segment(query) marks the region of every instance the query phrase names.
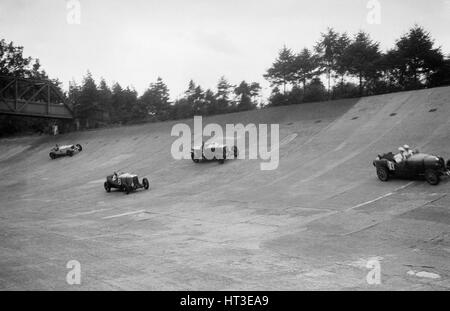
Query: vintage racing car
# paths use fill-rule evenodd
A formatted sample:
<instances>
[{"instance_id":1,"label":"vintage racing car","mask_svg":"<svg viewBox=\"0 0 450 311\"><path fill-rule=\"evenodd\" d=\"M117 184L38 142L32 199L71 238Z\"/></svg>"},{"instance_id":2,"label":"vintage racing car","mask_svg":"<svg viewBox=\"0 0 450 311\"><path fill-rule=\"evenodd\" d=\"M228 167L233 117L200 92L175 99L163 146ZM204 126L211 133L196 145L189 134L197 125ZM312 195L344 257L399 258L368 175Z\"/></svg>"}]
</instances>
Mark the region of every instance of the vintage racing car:
<instances>
[{"instance_id":1,"label":"vintage racing car","mask_svg":"<svg viewBox=\"0 0 450 311\"><path fill-rule=\"evenodd\" d=\"M373 163L376 168L378 178L382 181L386 181L392 178L414 178L423 177L430 185L438 185L442 176L450 176L450 159L445 163L444 159L438 156L421 153L415 153L408 158L398 163L394 160L394 156L391 152L386 154L377 156Z\"/></svg>"},{"instance_id":2,"label":"vintage racing car","mask_svg":"<svg viewBox=\"0 0 450 311\"><path fill-rule=\"evenodd\" d=\"M56 159L57 157L68 156L72 156L76 153L78 153L82 151L82 147L79 143L75 145L67 145L59 146L57 145L51 149L49 155L51 159Z\"/></svg>"},{"instance_id":3,"label":"vintage racing car","mask_svg":"<svg viewBox=\"0 0 450 311\"><path fill-rule=\"evenodd\" d=\"M206 143L206 145L203 141L201 146L196 146L191 149L191 159L196 163L200 162L200 160L210 161L217 160L222 164L224 163L226 159L233 158L237 158L238 154L238 150L237 146L225 143L225 144L217 142Z\"/></svg>"},{"instance_id":4,"label":"vintage racing car","mask_svg":"<svg viewBox=\"0 0 450 311\"><path fill-rule=\"evenodd\" d=\"M140 184L138 176L134 174L124 173L115 173L106 177L106 181L104 183L104 189L109 193L113 187L121 191L125 191L126 194L128 194L132 191L136 190L140 188L144 188L145 190L149 190L149 182L147 178L143 178Z\"/></svg>"}]
</instances>

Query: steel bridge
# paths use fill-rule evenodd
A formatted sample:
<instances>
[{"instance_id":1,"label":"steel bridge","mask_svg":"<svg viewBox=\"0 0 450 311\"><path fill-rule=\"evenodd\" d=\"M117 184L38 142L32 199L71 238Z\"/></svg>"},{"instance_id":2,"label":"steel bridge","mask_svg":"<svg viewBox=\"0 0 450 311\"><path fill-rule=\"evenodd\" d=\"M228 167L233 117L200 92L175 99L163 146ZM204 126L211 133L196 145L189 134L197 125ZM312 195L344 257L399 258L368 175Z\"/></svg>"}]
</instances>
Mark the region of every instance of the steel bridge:
<instances>
[{"instance_id":1,"label":"steel bridge","mask_svg":"<svg viewBox=\"0 0 450 311\"><path fill-rule=\"evenodd\" d=\"M72 109L68 106L62 93L49 80L39 80L0 75L0 114L5 114L23 116L42 117L60 119L73 119L74 115Z\"/></svg>"}]
</instances>

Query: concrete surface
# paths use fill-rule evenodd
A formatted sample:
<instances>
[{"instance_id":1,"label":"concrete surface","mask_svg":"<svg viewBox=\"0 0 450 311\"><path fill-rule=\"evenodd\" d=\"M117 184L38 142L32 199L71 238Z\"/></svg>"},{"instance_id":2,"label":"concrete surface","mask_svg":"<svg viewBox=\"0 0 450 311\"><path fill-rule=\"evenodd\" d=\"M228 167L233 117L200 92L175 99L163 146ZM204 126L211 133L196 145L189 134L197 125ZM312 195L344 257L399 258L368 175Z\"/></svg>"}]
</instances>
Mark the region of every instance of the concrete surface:
<instances>
[{"instance_id":1,"label":"concrete surface","mask_svg":"<svg viewBox=\"0 0 450 311\"><path fill-rule=\"evenodd\" d=\"M309 104L209 117L203 123L280 123L280 167L274 171L259 171L260 161L234 160L221 165L215 162L196 164L189 160L176 161L171 157L170 148L175 138L170 136L172 122L81 132L53 137L29 137L0 140L0 289L5 290L256 290L448 290L450 286L450 211L450 183L446 180L434 188L423 181L395 180L384 183L378 180L371 162L378 153L390 151L405 143L424 151L450 158L450 87L323 103ZM150 190L126 195L119 192L106 193L102 187L105 176L119 169L136 173L150 180ZM48 152L54 143L80 143L84 148L83 152L71 158L49 159ZM75 259L81 263L81 285L68 285L66 263ZM366 266L371 259L379 260L381 272L381 285L368 284L366 278L371 269Z\"/></svg>"}]
</instances>

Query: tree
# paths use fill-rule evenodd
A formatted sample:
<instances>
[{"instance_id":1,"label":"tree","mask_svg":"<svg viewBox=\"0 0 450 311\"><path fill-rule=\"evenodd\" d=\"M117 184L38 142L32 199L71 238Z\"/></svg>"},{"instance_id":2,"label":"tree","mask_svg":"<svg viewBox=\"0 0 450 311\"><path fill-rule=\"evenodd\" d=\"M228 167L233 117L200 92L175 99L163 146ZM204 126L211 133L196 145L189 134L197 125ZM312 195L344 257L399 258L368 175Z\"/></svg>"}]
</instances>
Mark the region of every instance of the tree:
<instances>
[{"instance_id":1,"label":"tree","mask_svg":"<svg viewBox=\"0 0 450 311\"><path fill-rule=\"evenodd\" d=\"M207 103L205 99L205 94L203 90L199 84L194 90L194 92L191 97L193 110L193 114L196 115L207 115Z\"/></svg>"},{"instance_id":2,"label":"tree","mask_svg":"<svg viewBox=\"0 0 450 311\"><path fill-rule=\"evenodd\" d=\"M238 98L237 111L251 110L256 108L257 104L255 103L254 98L258 95L261 88L259 84L254 82L249 85L246 81L242 81L239 86L238 86L234 89L234 93L236 94Z\"/></svg>"},{"instance_id":3,"label":"tree","mask_svg":"<svg viewBox=\"0 0 450 311\"><path fill-rule=\"evenodd\" d=\"M11 75L21 77L31 77L33 59L30 57L23 57L23 46L14 46L13 42L7 43L4 39L0 39L0 74L5 75Z\"/></svg>"},{"instance_id":4,"label":"tree","mask_svg":"<svg viewBox=\"0 0 450 311\"><path fill-rule=\"evenodd\" d=\"M217 85L216 102L216 111L213 113L225 113L229 111L230 105L230 98L229 98L233 85L230 84L224 76L222 76L219 80Z\"/></svg>"},{"instance_id":5,"label":"tree","mask_svg":"<svg viewBox=\"0 0 450 311\"><path fill-rule=\"evenodd\" d=\"M317 78L313 78L307 87L303 101L306 102L313 102L322 101L326 99L326 92L325 87L320 79L321 78L315 77Z\"/></svg>"},{"instance_id":6,"label":"tree","mask_svg":"<svg viewBox=\"0 0 450 311\"><path fill-rule=\"evenodd\" d=\"M316 43L315 50L318 55L321 66L325 71L327 76L328 86L328 91L330 95L331 87L331 78L332 72L335 68L337 57L339 34L335 32L333 28L328 28L326 33L321 33L321 39Z\"/></svg>"},{"instance_id":7,"label":"tree","mask_svg":"<svg viewBox=\"0 0 450 311\"><path fill-rule=\"evenodd\" d=\"M268 106L278 106L287 105L288 103L288 95L286 94L282 94L277 86L274 89L273 87L271 94L269 98L269 102Z\"/></svg>"},{"instance_id":8,"label":"tree","mask_svg":"<svg viewBox=\"0 0 450 311\"><path fill-rule=\"evenodd\" d=\"M378 72L377 67L381 58L381 54L379 50L379 43L373 42L367 33L359 31L354 40L346 49L343 56L343 63L346 64L349 74L359 79L359 85L360 95L363 96L364 84L377 78Z\"/></svg>"},{"instance_id":9,"label":"tree","mask_svg":"<svg viewBox=\"0 0 450 311\"><path fill-rule=\"evenodd\" d=\"M286 93L286 85L295 81L295 64L294 66L295 57L291 50L284 46L280 51L278 57L272 65L272 67L268 69L264 77L271 82L272 85L278 86L283 85L283 92Z\"/></svg>"},{"instance_id":10,"label":"tree","mask_svg":"<svg viewBox=\"0 0 450 311\"><path fill-rule=\"evenodd\" d=\"M207 89L204 94L204 100L206 109L206 113L210 115L215 114L217 110L217 102L216 97L214 93L211 89Z\"/></svg>"},{"instance_id":11,"label":"tree","mask_svg":"<svg viewBox=\"0 0 450 311\"><path fill-rule=\"evenodd\" d=\"M305 89L307 82L311 79L316 75L316 70L318 66L318 61L317 56L313 55L309 49L304 48L299 54L295 56L294 65L295 70L294 71L294 75L297 81L303 84L303 89Z\"/></svg>"},{"instance_id":12,"label":"tree","mask_svg":"<svg viewBox=\"0 0 450 311\"><path fill-rule=\"evenodd\" d=\"M86 126L88 126L88 120L93 114L95 109L99 108L99 96L97 88L95 81L92 76L92 74L88 71L84 77L83 82L80 88L78 96L78 100L76 101L74 106L75 110L76 116L86 122Z\"/></svg>"},{"instance_id":13,"label":"tree","mask_svg":"<svg viewBox=\"0 0 450 311\"><path fill-rule=\"evenodd\" d=\"M112 88L111 105L111 109L112 113L111 120L114 122L120 122L122 117L121 115L122 97L123 89L120 84L117 82L113 84Z\"/></svg>"},{"instance_id":14,"label":"tree","mask_svg":"<svg viewBox=\"0 0 450 311\"><path fill-rule=\"evenodd\" d=\"M112 106L112 92L111 90L104 79L102 78L99 85L98 92L98 97L99 107L103 110L107 112L108 112L110 118L113 113Z\"/></svg>"},{"instance_id":15,"label":"tree","mask_svg":"<svg viewBox=\"0 0 450 311\"><path fill-rule=\"evenodd\" d=\"M352 40L348 37L347 33L342 33L339 37L336 43L335 50L335 54L336 60L334 66L335 73L337 78L340 78L340 84L344 84L345 75L347 74L347 65L345 62L344 55L346 50L350 44Z\"/></svg>"},{"instance_id":16,"label":"tree","mask_svg":"<svg viewBox=\"0 0 450 311\"><path fill-rule=\"evenodd\" d=\"M200 85L196 85L193 80L190 80L188 88L186 92L185 91L187 102L191 108L192 114L193 115L206 115L208 114L208 110L207 103L205 99L205 94L203 90Z\"/></svg>"},{"instance_id":17,"label":"tree","mask_svg":"<svg viewBox=\"0 0 450 311\"><path fill-rule=\"evenodd\" d=\"M119 108L120 118L122 122L126 123L130 123L143 120L146 118L147 114L144 106L139 103L137 94L136 90L128 86L124 89L123 89L120 95L120 104Z\"/></svg>"},{"instance_id":18,"label":"tree","mask_svg":"<svg viewBox=\"0 0 450 311\"><path fill-rule=\"evenodd\" d=\"M185 92L185 95L187 98L193 95L194 95L196 87L197 87L194 81L192 79L189 81L188 88Z\"/></svg>"},{"instance_id":19,"label":"tree","mask_svg":"<svg viewBox=\"0 0 450 311\"><path fill-rule=\"evenodd\" d=\"M152 116L157 120L167 120L169 117L170 104L170 100L169 91L167 86L160 77L158 77L156 83L152 83L149 87L140 98L139 100L142 105L146 111L146 114Z\"/></svg>"},{"instance_id":20,"label":"tree","mask_svg":"<svg viewBox=\"0 0 450 311\"><path fill-rule=\"evenodd\" d=\"M442 65L432 74L430 75L430 79L429 83L430 87L434 87L441 86L450 85L450 59L448 56L444 61Z\"/></svg>"},{"instance_id":21,"label":"tree","mask_svg":"<svg viewBox=\"0 0 450 311\"><path fill-rule=\"evenodd\" d=\"M430 85L431 76L436 72L444 65L444 58L440 48L434 47L434 41L429 33L419 26L415 25L410 29L408 33L402 36L396 43L395 48L389 51L388 56L388 63L392 72L403 89L412 89L419 88Z\"/></svg>"}]
</instances>

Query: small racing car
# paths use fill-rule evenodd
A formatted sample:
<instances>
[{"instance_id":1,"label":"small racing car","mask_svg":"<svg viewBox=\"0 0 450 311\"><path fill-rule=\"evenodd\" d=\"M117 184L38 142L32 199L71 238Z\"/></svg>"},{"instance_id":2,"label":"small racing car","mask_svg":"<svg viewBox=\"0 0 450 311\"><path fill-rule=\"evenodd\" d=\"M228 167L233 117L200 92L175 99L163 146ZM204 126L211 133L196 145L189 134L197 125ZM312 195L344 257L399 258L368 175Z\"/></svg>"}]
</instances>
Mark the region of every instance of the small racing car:
<instances>
[{"instance_id":1,"label":"small racing car","mask_svg":"<svg viewBox=\"0 0 450 311\"><path fill-rule=\"evenodd\" d=\"M82 151L82 147L79 143L75 145L67 145L59 146L57 145L51 149L49 155L51 159L55 159L59 157L66 156L73 156L73 155Z\"/></svg>"},{"instance_id":2,"label":"small racing car","mask_svg":"<svg viewBox=\"0 0 450 311\"><path fill-rule=\"evenodd\" d=\"M149 182L147 178L143 178L141 184L137 175L128 173L115 173L106 177L106 181L104 183L104 189L109 193L113 187L120 190L118 191L123 191L127 194L138 189L143 188L148 191L149 187Z\"/></svg>"},{"instance_id":3,"label":"small racing car","mask_svg":"<svg viewBox=\"0 0 450 311\"><path fill-rule=\"evenodd\" d=\"M450 176L450 160L446 161L441 157L417 152L399 163L394 160L394 154L392 152L382 155L378 155L373 164L376 168L378 178L382 181L387 181L391 178L424 178L430 185L438 185L442 176Z\"/></svg>"},{"instance_id":4,"label":"small racing car","mask_svg":"<svg viewBox=\"0 0 450 311\"><path fill-rule=\"evenodd\" d=\"M237 158L238 154L238 149L236 145L233 145L216 142L206 143L206 145L203 141L201 146L196 146L191 149L191 158L193 162L198 163L202 160L205 161L212 161L216 160L223 164L226 159L233 158Z\"/></svg>"}]
</instances>

